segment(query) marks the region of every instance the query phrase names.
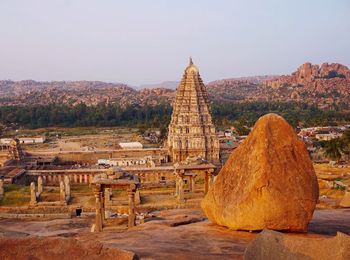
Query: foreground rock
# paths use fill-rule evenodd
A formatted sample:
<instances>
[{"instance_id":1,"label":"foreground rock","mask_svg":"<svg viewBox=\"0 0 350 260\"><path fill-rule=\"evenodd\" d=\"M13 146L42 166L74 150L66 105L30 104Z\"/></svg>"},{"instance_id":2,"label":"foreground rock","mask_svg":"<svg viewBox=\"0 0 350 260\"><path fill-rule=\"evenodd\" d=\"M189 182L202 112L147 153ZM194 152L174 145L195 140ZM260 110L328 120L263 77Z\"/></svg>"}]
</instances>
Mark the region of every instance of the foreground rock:
<instances>
[{"instance_id":1,"label":"foreground rock","mask_svg":"<svg viewBox=\"0 0 350 260\"><path fill-rule=\"evenodd\" d=\"M343 233L338 232L336 236L331 238L308 238L283 234L275 231L264 230L257 238L250 243L245 251L244 258L246 260L260 260L271 259L275 260L280 259L291 259L306 260L315 259L320 260L324 259L341 260L350 259L350 236Z\"/></svg>"},{"instance_id":2,"label":"foreground rock","mask_svg":"<svg viewBox=\"0 0 350 260\"><path fill-rule=\"evenodd\" d=\"M318 198L318 186L315 172L304 143L299 139L290 125L281 117L275 114L268 114L259 119L248 137L232 154L220 172L211 189L203 200L201 205L208 218L213 222L237 230L257 230L268 229L298 231L305 232L310 221Z\"/></svg>"},{"instance_id":3,"label":"foreground rock","mask_svg":"<svg viewBox=\"0 0 350 260\"><path fill-rule=\"evenodd\" d=\"M346 191L344 195L344 196L340 202L340 207L342 207L346 208L350 207L350 191Z\"/></svg>"},{"instance_id":4,"label":"foreground rock","mask_svg":"<svg viewBox=\"0 0 350 260\"><path fill-rule=\"evenodd\" d=\"M139 259L134 253L115 248L109 248L104 246L98 242L86 242L78 241L72 238L29 237L22 238L6 237L0 237L0 259L46 259L56 260L88 259L113 259L124 260Z\"/></svg>"}]
</instances>

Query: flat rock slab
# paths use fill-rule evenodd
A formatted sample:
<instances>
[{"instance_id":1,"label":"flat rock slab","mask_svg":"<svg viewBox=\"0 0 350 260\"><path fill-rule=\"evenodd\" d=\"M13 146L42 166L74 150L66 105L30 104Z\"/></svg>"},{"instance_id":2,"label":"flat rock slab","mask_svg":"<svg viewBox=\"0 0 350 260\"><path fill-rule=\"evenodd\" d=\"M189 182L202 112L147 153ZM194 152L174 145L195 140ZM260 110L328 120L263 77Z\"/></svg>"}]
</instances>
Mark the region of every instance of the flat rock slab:
<instances>
[{"instance_id":1,"label":"flat rock slab","mask_svg":"<svg viewBox=\"0 0 350 260\"><path fill-rule=\"evenodd\" d=\"M83 219L75 218L67 220L34 221L12 220L4 219L0 221L0 236L26 236L30 235L43 236L72 236L76 239L83 242L98 241L107 246L134 252L143 259L164 259L168 260L179 259L242 259L245 250L251 241L255 239L258 233L254 233L233 231L226 228L213 224L208 221L203 221L191 224L174 227L167 225L167 221L180 221L185 218L200 218L204 216L203 212L199 209L177 209L171 210L161 211L154 213L158 220L146 223L128 231L118 231L111 229L101 233L89 233L93 219ZM325 237L325 235L335 236L337 230L350 235L350 209L331 209L329 210L316 210L310 225L308 234L298 234L297 237L316 238Z\"/></svg>"},{"instance_id":2,"label":"flat rock slab","mask_svg":"<svg viewBox=\"0 0 350 260\"><path fill-rule=\"evenodd\" d=\"M30 259L47 260L45 259L58 260L85 259L101 259L130 260L139 259L134 253L119 249L113 248L109 248L102 244L96 241L83 242L70 238L63 238L23 237L18 238L12 237L10 238L0 237L0 259Z\"/></svg>"},{"instance_id":3,"label":"flat rock slab","mask_svg":"<svg viewBox=\"0 0 350 260\"><path fill-rule=\"evenodd\" d=\"M286 260L290 259L307 260L313 259L318 260L326 260L330 259L335 260L345 260L350 259L350 236L343 233L338 232L337 235L329 238L312 238L302 237L295 235L285 234L269 230L265 230L257 236L255 240L250 243L245 252L244 257L245 260L263 260L267 259L274 260Z\"/></svg>"}]
</instances>

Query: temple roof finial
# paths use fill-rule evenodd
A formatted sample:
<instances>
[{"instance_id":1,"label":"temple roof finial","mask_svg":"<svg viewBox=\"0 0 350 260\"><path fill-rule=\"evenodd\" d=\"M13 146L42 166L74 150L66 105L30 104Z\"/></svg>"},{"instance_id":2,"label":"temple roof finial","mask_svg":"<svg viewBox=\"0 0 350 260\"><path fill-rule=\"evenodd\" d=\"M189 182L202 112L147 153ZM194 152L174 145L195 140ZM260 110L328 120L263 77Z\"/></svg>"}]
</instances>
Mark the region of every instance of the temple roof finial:
<instances>
[{"instance_id":1,"label":"temple roof finial","mask_svg":"<svg viewBox=\"0 0 350 260\"><path fill-rule=\"evenodd\" d=\"M189 60L189 64L190 66L194 64L193 63L192 56L190 56Z\"/></svg>"}]
</instances>

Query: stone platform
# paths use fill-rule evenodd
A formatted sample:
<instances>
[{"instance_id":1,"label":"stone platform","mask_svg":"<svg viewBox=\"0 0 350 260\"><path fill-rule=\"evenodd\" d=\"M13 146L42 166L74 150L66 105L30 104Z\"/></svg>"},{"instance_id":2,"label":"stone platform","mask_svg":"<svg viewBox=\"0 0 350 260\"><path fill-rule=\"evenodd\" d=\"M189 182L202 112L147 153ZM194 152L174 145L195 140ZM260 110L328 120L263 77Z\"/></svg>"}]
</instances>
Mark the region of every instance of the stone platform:
<instances>
[{"instance_id":1,"label":"stone platform","mask_svg":"<svg viewBox=\"0 0 350 260\"><path fill-rule=\"evenodd\" d=\"M250 242L256 237L257 233L232 231L226 228L215 225L206 220L201 219L205 217L200 209L176 209L172 210L154 212L155 218L142 225L133 228L128 231L124 231L109 229L103 232L96 234L89 233L93 218L84 218L60 219L48 221L32 221L0 219L0 236L11 237L19 237L31 235L35 236L64 237L73 237L81 241L92 241L96 240L109 247L114 247L134 252L142 258L153 259L242 259L244 251ZM300 236L312 239L319 237L334 236L338 230L350 235L350 209L332 209L328 210L316 210L307 234L289 234L293 236Z\"/></svg>"}]
</instances>

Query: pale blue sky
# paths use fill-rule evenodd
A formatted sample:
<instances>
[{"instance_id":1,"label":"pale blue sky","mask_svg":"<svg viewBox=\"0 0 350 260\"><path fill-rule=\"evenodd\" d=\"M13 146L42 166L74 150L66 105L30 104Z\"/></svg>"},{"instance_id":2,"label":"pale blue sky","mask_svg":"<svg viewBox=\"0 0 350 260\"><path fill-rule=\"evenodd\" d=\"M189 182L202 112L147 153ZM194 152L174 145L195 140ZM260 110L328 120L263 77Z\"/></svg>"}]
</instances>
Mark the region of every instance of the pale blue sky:
<instances>
[{"instance_id":1,"label":"pale blue sky","mask_svg":"<svg viewBox=\"0 0 350 260\"><path fill-rule=\"evenodd\" d=\"M135 85L180 79L190 54L199 67L204 81L241 76L291 73L297 66L306 61L315 63L330 62L340 62L350 67L350 0L344 0L257 0L253 1L217 0L167 0L127 0L0 0L0 79L69 80L99 80L111 82L123 82Z\"/></svg>"}]
</instances>

